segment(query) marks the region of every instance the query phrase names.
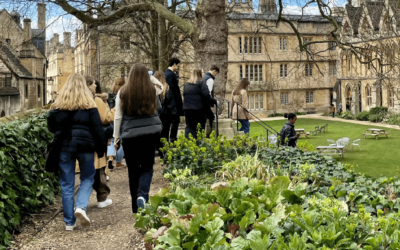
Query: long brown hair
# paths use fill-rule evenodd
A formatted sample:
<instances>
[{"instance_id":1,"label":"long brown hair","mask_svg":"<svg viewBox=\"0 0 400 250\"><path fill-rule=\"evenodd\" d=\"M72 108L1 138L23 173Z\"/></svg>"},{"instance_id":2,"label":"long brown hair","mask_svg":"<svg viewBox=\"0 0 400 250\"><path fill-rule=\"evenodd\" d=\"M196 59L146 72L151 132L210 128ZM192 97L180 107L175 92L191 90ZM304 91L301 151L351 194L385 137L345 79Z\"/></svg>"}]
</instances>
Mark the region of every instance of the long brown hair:
<instances>
[{"instance_id":1,"label":"long brown hair","mask_svg":"<svg viewBox=\"0 0 400 250\"><path fill-rule=\"evenodd\" d=\"M247 88L250 84L249 80L247 78L243 78L240 82L238 86L236 88L233 93L233 95L240 95L241 90L246 89L247 89Z\"/></svg>"},{"instance_id":2,"label":"long brown hair","mask_svg":"<svg viewBox=\"0 0 400 250\"><path fill-rule=\"evenodd\" d=\"M149 115L153 114L156 110L156 91L154 85L151 83L147 68L144 64L135 64L130 71L127 83L121 89L120 94L121 104L121 108L124 114L128 115L132 115L136 114L141 115Z\"/></svg>"},{"instance_id":3,"label":"long brown hair","mask_svg":"<svg viewBox=\"0 0 400 250\"><path fill-rule=\"evenodd\" d=\"M125 85L125 80L123 78L120 78L116 79L116 80L113 86L112 92L115 94L117 94L117 93L122 87L123 86Z\"/></svg>"},{"instance_id":4,"label":"long brown hair","mask_svg":"<svg viewBox=\"0 0 400 250\"><path fill-rule=\"evenodd\" d=\"M154 74L154 77L158 79L163 85L163 93L161 95L161 99L164 100L166 92L167 92L168 88L168 84L166 83L165 76L164 72L160 71L156 71Z\"/></svg>"},{"instance_id":5,"label":"long brown hair","mask_svg":"<svg viewBox=\"0 0 400 250\"><path fill-rule=\"evenodd\" d=\"M202 80L202 70L200 69L194 69L189 80L187 82L190 84L194 84L199 81Z\"/></svg>"}]
</instances>

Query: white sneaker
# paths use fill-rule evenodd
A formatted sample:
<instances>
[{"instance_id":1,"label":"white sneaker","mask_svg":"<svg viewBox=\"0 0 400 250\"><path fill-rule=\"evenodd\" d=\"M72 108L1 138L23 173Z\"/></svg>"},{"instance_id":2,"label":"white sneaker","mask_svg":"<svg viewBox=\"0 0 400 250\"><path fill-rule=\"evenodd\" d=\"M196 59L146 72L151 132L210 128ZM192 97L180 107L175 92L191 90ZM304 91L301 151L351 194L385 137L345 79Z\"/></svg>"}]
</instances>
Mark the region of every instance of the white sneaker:
<instances>
[{"instance_id":1,"label":"white sneaker","mask_svg":"<svg viewBox=\"0 0 400 250\"><path fill-rule=\"evenodd\" d=\"M137 200L137 205L139 209L140 207L143 211L145 209L145 205L146 201L143 197L139 197Z\"/></svg>"},{"instance_id":2,"label":"white sneaker","mask_svg":"<svg viewBox=\"0 0 400 250\"><path fill-rule=\"evenodd\" d=\"M110 181L108 180L110 179L108 175L106 175L106 181Z\"/></svg>"},{"instance_id":3,"label":"white sneaker","mask_svg":"<svg viewBox=\"0 0 400 250\"><path fill-rule=\"evenodd\" d=\"M65 230L68 231L73 231L76 226L76 222L75 224L71 226L67 225L65 225Z\"/></svg>"},{"instance_id":4,"label":"white sneaker","mask_svg":"<svg viewBox=\"0 0 400 250\"><path fill-rule=\"evenodd\" d=\"M98 208L104 208L112 204L112 200L110 199L108 199L102 202L98 202L97 205Z\"/></svg>"},{"instance_id":5,"label":"white sneaker","mask_svg":"<svg viewBox=\"0 0 400 250\"><path fill-rule=\"evenodd\" d=\"M81 225L84 226L90 226L90 220L87 216L85 211L84 210L80 208L76 208L75 213L76 214L74 214L77 219L79 219Z\"/></svg>"}]
</instances>

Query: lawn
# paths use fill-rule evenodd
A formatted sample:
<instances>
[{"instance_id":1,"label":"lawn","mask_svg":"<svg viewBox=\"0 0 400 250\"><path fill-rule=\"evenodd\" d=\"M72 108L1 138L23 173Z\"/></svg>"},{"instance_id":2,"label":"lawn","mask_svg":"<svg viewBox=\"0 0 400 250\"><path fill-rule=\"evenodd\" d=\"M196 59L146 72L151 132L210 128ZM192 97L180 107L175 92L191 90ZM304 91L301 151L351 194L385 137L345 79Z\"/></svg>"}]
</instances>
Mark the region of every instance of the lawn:
<instances>
[{"instance_id":1,"label":"lawn","mask_svg":"<svg viewBox=\"0 0 400 250\"><path fill-rule=\"evenodd\" d=\"M316 135L310 135L308 139L302 136L298 139L302 141L308 140L308 142L315 146L328 146L327 139L336 140L343 137L350 137L351 143L356 139L361 139L360 143L361 151L357 148L346 150L343 159L335 155L334 158L344 163L349 163L354 165L355 171L368 174L372 176L377 176L382 175L390 177L396 175L400 163L396 160L395 156L400 154L400 145L398 140L400 137L400 130L385 128L386 132L390 132L389 138L381 137L377 140L373 137L368 137L364 139L363 135L370 126L348 123L340 121L330 121L315 119L302 119L300 116L295 125L295 128L304 128L306 132L314 130L315 126L322 126L329 123L327 132ZM261 134L265 136L265 131L261 126L252 121L250 128L251 135ZM276 121L267 121L266 123L279 132L284 124L286 120L280 120ZM375 128L381 128L377 126L372 126Z\"/></svg>"}]
</instances>

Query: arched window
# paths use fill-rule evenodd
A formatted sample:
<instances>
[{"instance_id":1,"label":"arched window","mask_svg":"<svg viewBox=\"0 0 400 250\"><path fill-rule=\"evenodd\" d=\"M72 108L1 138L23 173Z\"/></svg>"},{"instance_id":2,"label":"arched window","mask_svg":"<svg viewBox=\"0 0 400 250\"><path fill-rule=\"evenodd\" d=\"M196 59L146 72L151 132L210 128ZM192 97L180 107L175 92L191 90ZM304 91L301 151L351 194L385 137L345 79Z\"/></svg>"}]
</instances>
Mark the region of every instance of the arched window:
<instances>
[{"instance_id":1,"label":"arched window","mask_svg":"<svg viewBox=\"0 0 400 250\"><path fill-rule=\"evenodd\" d=\"M371 106L372 104L372 94L371 87L368 85L365 90L367 100L366 98L366 100L367 106Z\"/></svg>"},{"instance_id":2,"label":"arched window","mask_svg":"<svg viewBox=\"0 0 400 250\"><path fill-rule=\"evenodd\" d=\"M346 110L349 111L351 107L352 97L351 87L348 85L346 88L345 96L346 98Z\"/></svg>"},{"instance_id":3,"label":"arched window","mask_svg":"<svg viewBox=\"0 0 400 250\"><path fill-rule=\"evenodd\" d=\"M389 90L388 92L389 98L389 106L390 108L394 108L395 95L394 94L393 90Z\"/></svg>"}]
</instances>

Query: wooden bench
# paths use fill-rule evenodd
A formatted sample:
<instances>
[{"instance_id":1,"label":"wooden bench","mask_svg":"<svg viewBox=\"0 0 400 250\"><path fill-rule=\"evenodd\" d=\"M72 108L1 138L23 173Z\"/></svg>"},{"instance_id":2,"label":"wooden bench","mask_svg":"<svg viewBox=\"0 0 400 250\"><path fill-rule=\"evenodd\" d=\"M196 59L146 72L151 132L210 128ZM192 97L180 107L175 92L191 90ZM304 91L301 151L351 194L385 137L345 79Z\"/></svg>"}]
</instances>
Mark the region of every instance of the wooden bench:
<instances>
[{"instance_id":1,"label":"wooden bench","mask_svg":"<svg viewBox=\"0 0 400 250\"><path fill-rule=\"evenodd\" d=\"M374 136L376 140L378 139L379 135L380 134L370 133L364 133L363 135L366 140L367 135L368 136Z\"/></svg>"},{"instance_id":2,"label":"wooden bench","mask_svg":"<svg viewBox=\"0 0 400 250\"><path fill-rule=\"evenodd\" d=\"M319 155L340 155L342 159L343 157L344 151L344 147L342 146L318 146L317 149Z\"/></svg>"},{"instance_id":3,"label":"wooden bench","mask_svg":"<svg viewBox=\"0 0 400 250\"><path fill-rule=\"evenodd\" d=\"M313 135L320 133L321 132L319 126L316 126L314 131L311 131L311 133L315 134Z\"/></svg>"},{"instance_id":4,"label":"wooden bench","mask_svg":"<svg viewBox=\"0 0 400 250\"><path fill-rule=\"evenodd\" d=\"M323 132L325 133L326 131L326 125L322 126L320 129L320 133Z\"/></svg>"},{"instance_id":5,"label":"wooden bench","mask_svg":"<svg viewBox=\"0 0 400 250\"><path fill-rule=\"evenodd\" d=\"M300 134L301 135L305 135L305 136L307 139L309 134L310 136L310 132L305 132L305 129L301 128L297 129L295 129L296 133Z\"/></svg>"}]
</instances>

